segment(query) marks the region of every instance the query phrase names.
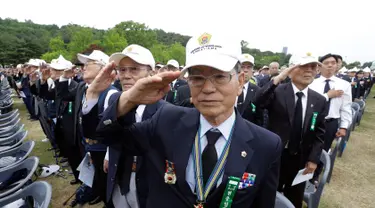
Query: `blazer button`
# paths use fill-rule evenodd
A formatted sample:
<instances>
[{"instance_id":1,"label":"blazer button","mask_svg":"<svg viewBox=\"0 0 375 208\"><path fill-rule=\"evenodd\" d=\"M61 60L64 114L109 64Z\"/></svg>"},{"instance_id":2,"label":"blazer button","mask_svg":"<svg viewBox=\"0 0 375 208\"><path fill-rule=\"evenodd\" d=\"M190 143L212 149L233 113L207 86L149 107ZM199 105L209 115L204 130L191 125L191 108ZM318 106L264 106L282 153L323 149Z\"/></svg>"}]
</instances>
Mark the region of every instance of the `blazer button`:
<instances>
[{"instance_id":1,"label":"blazer button","mask_svg":"<svg viewBox=\"0 0 375 208\"><path fill-rule=\"evenodd\" d=\"M117 164L114 164L115 167L117 167Z\"/></svg>"},{"instance_id":2,"label":"blazer button","mask_svg":"<svg viewBox=\"0 0 375 208\"><path fill-rule=\"evenodd\" d=\"M113 182L115 180L112 176L111 181Z\"/></svg>"}]
</instances>

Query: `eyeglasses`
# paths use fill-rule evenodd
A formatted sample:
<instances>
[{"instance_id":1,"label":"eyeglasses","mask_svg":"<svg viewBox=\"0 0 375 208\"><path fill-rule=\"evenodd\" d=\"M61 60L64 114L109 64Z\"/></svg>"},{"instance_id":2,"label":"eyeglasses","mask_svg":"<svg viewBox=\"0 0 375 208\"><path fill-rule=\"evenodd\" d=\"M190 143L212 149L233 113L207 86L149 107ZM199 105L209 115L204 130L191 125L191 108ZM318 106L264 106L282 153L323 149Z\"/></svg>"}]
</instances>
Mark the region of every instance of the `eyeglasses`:
<instances>
[{"instance_id":1,"label":"eyeglasses","mask_svg":"<svg viewBox=\"0 0 375 208\"><path fill-rule=\"evenodd\" d=\"M231 81L233 74L215 74L207 77L200 75L189 75L187 79L190 86L197 87L202 87L205 83L208 78L215 86L217 86L224 85L229 83Z\"/></svg>"},{"instance_id":2,"label":"eyeglasses","mask_svg":"<svg viewBox=\"0 0 375 208\"><path fill-rule=\"evenodd\" d=\"M253 69L253 66L247 65L241 65L241 69Z\"/></svg>"},{"instance_id":3,"label":"eyeglasses","mask_svg":"<svg viewBox=\"0 0 375 208\"><path fill-rule=\"evenodd\" d=\"M131 66L118 66L114 69L120 74L118 75L122 75L126 73L127 70L131 75L137 75L143 70L147 70L147 67Z\"/></svg>"}]
</instances>

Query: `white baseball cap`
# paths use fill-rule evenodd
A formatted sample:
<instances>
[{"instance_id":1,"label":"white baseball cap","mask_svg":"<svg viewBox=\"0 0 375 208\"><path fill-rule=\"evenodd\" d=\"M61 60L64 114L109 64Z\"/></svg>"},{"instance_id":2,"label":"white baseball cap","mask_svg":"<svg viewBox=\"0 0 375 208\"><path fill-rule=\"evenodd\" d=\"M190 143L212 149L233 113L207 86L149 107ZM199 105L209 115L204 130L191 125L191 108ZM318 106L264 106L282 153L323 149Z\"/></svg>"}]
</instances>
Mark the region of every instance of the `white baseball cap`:
<instances>
[{"instance_id":1,"label":"white baseball cap","mask_svg":"<svg viewBox=\"0 0 375 208\"><path fill-rule=\"evenodd\" d=\"M166 66L170 65L178 69L179 69L179 64L176 60L172 59L173 60L169 60L166 65L168 65Z\"/></svg>"},{"instance_id":2,"label":"white baseball cap","mask_svg":"<svg viewBox=\"0 0 375 208\"><path fill-rule=\"evenodd\" d=\"M208 33L204 33L197 36L191 37L186 46L186 65L181 73L183 77L183 75L189 68L200 65L212 67L218 70L226 72L230 72L239 61L239 58L241 54L241 47L240 42L229 38L217 35L212 35Z\"/></svg>"},{"instance_id":3,"label":"white baseball cap","mask_svg":"<svg viewBox=\"0 0 375 208\"><path fill-rule=\"evenodd\" d=\"M93 50L93 51L90 55L86 55L78 53L77 56L78 60L82 63L85 64L89 61L96 61L102 63L104 65L106 65L107 64L109 60L109 56L103 52L99 50Z\"/></svg>"},{"instance_id":4,"label":"white baseball cap","mask_svg":"<svg viewBox=\"0 0 375 208\"><path fill-rule=\"evenodd\" d=\"M161 68L165 66L163 65L159 63L160 64L156 64L156 67L160 67Z\"/></svg>"},{"instance_id":5,"label":"white baseball cap","mask_svg":"<svg viewBox=\"0 0 375 208\"><path fill-rule=\"evenodd\" d=\"M371 72L370 68L366 67L364 70L363 68L363 72L370 73Z\"/></svg>"},{"instance_id":6,"label":"white baseball cap","mask_svg":"<svg viewBox=\"0 0 375 208\"><path fill-rule=\"evenodd\" d=\"M151 67L152 70L156 69L155 68L155 61L151 51L141 46L136 44L133 44L128 46L121 52L115 53L110 56L109 61L110 62L114 61L116 65L119 65L119 63L123 58L128 57L132 59L134 61L140 64L146 65Z\"/></svg>"},{"instance_id":7,"label":"white baseball cap","mask_svg":"<svg viewBox=\"0 0 375 208\"><path fill-rule=\"evenodd\" d=\"M317 63L318 65L322 65L320 61L319 63L318 57L313 56L311 53L307 53L303 55L292 55L292 56L289 61L289 65L304 65L312 63Z\"/></svg>"},{"instance_id":8,"label":"white baseball cap","mask_svg":"<svg viewBox=\"0 0 375 208\"><path fill-rule=\"evenodd\" d=\"M241 64L247 62L248 62L254 65L255 63L254 57L252 55L248 54L241 54L240 59L239 57Z\"/></svg>"},{"instance_id":9,"label":"white baseball cap","mask_svg":"<svg viewBox=\"0 0 375 208\"><path fill-rule=\"evenodd\" d=\"M39 59L31 59L24 65L39 67L40 63L38 60Z\"/></svg>"},{"instance_id":10,"label":"white baseball cap","mask_svg":"<svg viewBox=\"0 0 375 208\"><path fill-rule=\"evenodd\" d=\"M72 68L74 66L71 62L67 60L61 55L56 59L53 59L49 65L52 68L56 70L63 70Z\"/></svg>"}]
</instances>

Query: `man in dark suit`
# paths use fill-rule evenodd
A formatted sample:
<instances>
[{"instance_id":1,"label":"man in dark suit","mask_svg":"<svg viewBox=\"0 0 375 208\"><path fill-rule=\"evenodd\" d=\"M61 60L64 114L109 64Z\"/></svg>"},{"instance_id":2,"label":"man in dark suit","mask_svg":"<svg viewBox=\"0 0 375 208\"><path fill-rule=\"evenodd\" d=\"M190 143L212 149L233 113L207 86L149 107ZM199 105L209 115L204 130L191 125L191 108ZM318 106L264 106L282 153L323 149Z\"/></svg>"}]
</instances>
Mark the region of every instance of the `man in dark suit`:
<instances>
[{"instance_id":1,"label":"man in dark suit","mask_svg":"<svg viewBox=\"0 0 375 208\"><path fill-rule=\"evenodd\" d=\"M146 203L148 191L148 182L145 176L147 174L145 166L146 162L142 157L138 157L134 155L130 156L123 153L127 149L123 149L120 141L109 145L104 162L104 171L108 173L107 182L107 200L112 201L115 207L122 207L126 208L131 207L146 207ZM123 52L112 54L108 61L113 61L116 65L117 74L120 81L123 86L124 91L128 91L139 79L150 76L154 68L155 62L151 52L147 49L141 46L133 44L125 48ZM85 112L83 118L83 125L84 129L90 129L91 135L88 137L95 138L95 131L91 131L99 124L100 119L95 112L98 108L99 104L89 103L88 107L93 109L89 112ZM151 118L160 106L167 102L161 100L155 104L138 106L135 117L132 119L136 122L140 122ZM87 92L87 100L93 100L97 99L99 91L94 94L90 87ZM111 97L109 103L117 101ZM106 105L104 109L108 107Z\"/></svg>"},{"instance_id":2,"label":"man in dark suit","mask_svg":"<svg viewBox=\"0 0 375 208\"><path fill-rule=\"evenodd\" d=\"M277 62L273 62L271 63L270 63L269 67L268 74L263 77L258 83L259 87L262 87L268 83L271 79L273 77L277 74L279 73L279 63Z\"/></svg>"},{"instance_id":3,"label":"man in dark suit","mask_svg":"<svg viewBox=\"0 0 375 208\"><path fill-rule=\"evenodd\" d=\"M176 103L177 91L180 86L187 85L187 82L181 79L176 79L178 80L175 80L171 83L170 84L171 89L170 90L166 95L164 99L165 100L170 103ZM165 67L163 67L161 71L178 71L179 69L179 64L175 59L174 61L173 59L168 61Z\"/></svg>"},{"instance_id":4,"label":"man in dark suit","mask_svg":"<svg viewBox=\"0 0 375 208\"><path fill-rule=\"evenodd\" d=\"M246 207L274 207L275 195L277 187L279 163L282 147L278 136L243 119L234 107L237 97L241 92L245 80L237 57L241 54L241 47L239 43L206 33L189 39L186 47L187 65L182 72L168 72L160 73L154 76L141 79L128 91L113 95L117 97L115 102L107 108L96 132L120 143L127 149L126 154L139 155L144 155L148 162L149 191L147 207L200 207L213 208L219 207L221 202L227 204L233 208ZM195 108L184 108L167 104L161 107L151 119L145 122L134 124L133 119L138 105L154 103L164 97L169 90L171 82L189 70L188 80L192 98ZM109 64L91 86L93 90L105 88L106 80L111 79L113 66Z\"/></svg>"},{"instance_id":5,"label":"man in dark suit","mask_svg":"<svg viewBox=\"0 0 375 208\"><path fill-rule=\"evenodd\" d=\"M193 105L191 97L190 89L189 85L182 85L184 86L180 86L177 90L177 93L176 98L174 102L175 105L186 107L190 107L190 108L194 107L194 103Z\"/></svg>"},{"instance_id":6,"label":"man in dark suit","mask_svg":"<svg viewBox=\"0 0 375 208\"><path fill-rule=\"evenodd\" d=\"M241 65L241 69L244 74L245 83L243 87L242 93L238 96L237 101L237 108L243 118L260 126L263 126L263 112L260 108L256 108L253 102L256 93L259 87L254 84L250 82L253 75L253 69L255 61L253 56L249 54L242 54L240 58Z\"/></svg>"},{"instance_id":7,"label":"man in dark suit","mask_svg":"<svg viewBox=\"0 0 375 208\"><path fill-rule=\"evenodd\" d=\"M312 83L317 72L318 60L310 55L305 56L301 56L299 60L295 62L296 66L286 69L266 85L258 91L255 101L256 105L269 111L269 129L281 137L284 149L282 156L281 163L279 186L278 190L283 193L294 205L297 208L302 208L303 196L305 186L305 182L292 186L292 183L299 170L306 168L303 174L313 173L319 163L323 145L323 138L325 130L324 119L327 114L326 101L324 97L318 93L308 88L308 84ZM291 83L280 84L288 75L291 79Z\"/></svg>"},{"instance_id":8,"label":"man in dark suit","mask_svg":"<svg viewBox=\"0 0 375 208\"><path fill-rule=\"evenodd\" d=\"M19 90L22 91L24 96L22 98L30 115L29 119L32 120L38 120L33 104L33 96L30 90L30 80L29 76L32 72L33 74L39 66L39 61L35 59L30 59L25 68L24 69L24 73L21 79L20 84Z\"/></svg>"}]
</instances>

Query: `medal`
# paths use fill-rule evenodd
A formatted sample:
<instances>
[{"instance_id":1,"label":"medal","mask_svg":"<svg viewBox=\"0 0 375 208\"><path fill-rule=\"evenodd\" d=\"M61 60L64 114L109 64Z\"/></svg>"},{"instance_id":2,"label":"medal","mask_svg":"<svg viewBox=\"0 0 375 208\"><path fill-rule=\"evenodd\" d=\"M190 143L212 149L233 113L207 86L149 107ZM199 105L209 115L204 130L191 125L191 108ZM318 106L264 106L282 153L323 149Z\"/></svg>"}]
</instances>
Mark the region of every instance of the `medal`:
<instances>
[{"instance_id":1,"label":"medal","mask_svg":"<svg viewBox=\"0 0 375 208\"><path fill-rule=\"evenodd\" d=\"M197 205L194 206L197 208L202 208L205 202L207 197L212 189L212 188L216 186L217 182L220 178L222 176L229 152L230 146L232 139L233 131L235 123L234 122L230 132L229 137L225 145L221 155L218 160L206 184L203 185L202 161L201 154L201 146L200 142L201 136L201 130L200 126L197 132L193 146L192 155L193 155L194 173L196 185Z\"/></svg>"},{"instance_id":2,"label":"medal","mask_svg":"<svg viewBox=\"0 0 375 208\"><path fill-rule=\"evenodd\" d=\"M255 113L256 111L256 107L252 102L251 104L252 108L252 112Z\"/></svg>"},{"instance_id":3,"label":"medal","mask_svg":"<svg viewBox=\"0 0 375 208\"><path fill-rule=\"evenodd\" d=\"M319 113L315 112L314 111L312 119L311 124L310 130L313 131L314 131L316 122L316 119L318 114Z\"/></svg>"},{"instance_id":4,"label":"medal","mask_svg":"<svg viewBox=\"0 0 375 208\"><path fill-rule=\"evenodd\" d=\"M174 163L170 162L171 161L166 160L166 171L164 176L165 182L165 183L170 184L175 184L176 182L176 176L174 167Z\"/></svg>"},{"instance_id":5,"label":"medal","mask_svg":"<svg viewBox=\"0 0 375 208\"><path fill-rule=\"evenodd\" d=\"M230 208L233 201L233 199L238 188L238 186L240 182L240 178L236 177L230 176L228 180L228 182L226 188L224 192L220 206L220 208Z\"/></svg>"}]
</instances>

